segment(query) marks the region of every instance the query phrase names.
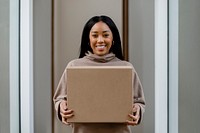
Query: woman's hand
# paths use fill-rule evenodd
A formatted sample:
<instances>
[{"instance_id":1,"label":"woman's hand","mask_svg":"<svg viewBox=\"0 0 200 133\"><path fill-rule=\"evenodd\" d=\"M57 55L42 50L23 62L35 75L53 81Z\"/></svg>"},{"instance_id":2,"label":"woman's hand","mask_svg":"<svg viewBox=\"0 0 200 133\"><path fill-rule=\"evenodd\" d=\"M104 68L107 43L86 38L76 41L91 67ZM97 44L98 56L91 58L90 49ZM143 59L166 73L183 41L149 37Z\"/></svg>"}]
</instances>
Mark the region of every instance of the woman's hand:
<instances>
[{"instance_id":1,"label":"woman's hand","mask_svg":"<svg viewBox=\"0 0 200 133\"><path fill-rule=\"evenodd\" d=\"M73 111L74 110L69 110L67 107L67 101L63 100L62 100L60 104L60 114L62 118L62 122L67 125L69 125L71 124L67 122L67 119L73 117L74 116Z\"/></svg>"},{"instance_id":2,"label":"woman's hand","mask_svg":"<svg viewBox=\"0 0 200 133\"><path fill-rule=\"evenodd\" d=\"M130 125L132 125L133 126L138 124L140 117L140 109L139 105L135 104L133 106L133 114L129 114L129 117L133 120L131 121L127 120L127 124Z\"/></svg>"}]
</instances>

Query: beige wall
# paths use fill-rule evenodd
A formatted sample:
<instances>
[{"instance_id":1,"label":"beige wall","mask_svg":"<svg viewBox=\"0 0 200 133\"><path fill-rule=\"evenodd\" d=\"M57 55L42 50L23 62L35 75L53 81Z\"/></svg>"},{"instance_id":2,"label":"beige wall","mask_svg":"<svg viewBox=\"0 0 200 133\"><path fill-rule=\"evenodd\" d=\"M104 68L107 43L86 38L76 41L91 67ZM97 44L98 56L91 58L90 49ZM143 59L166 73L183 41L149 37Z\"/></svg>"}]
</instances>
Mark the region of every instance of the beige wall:
<instances>
[{"instance_id":1,"label":"beige wall","mask_svg":"<svg viewBox=\"0 0 200 133\"><path fill-rule=\"evenodd\" d=\"M155 103L154 99L155 95L154 84L154 51L155 47L154 46L154 0L129 0L129 53L129 57L130 61L134 66L141 80L144 90L146 101L146 110L144 114L144 119L142 124L138 126L133 128L133 131L136 131L136 133L154 133L155 119L155 114L154 116L155 108Z\"/></svg>"},{"instance_id":2,"label":"beige wall","mask_svg":"<svg viewBox=\"0 0 200 133\"><path fill-rule=\"evenodd\" d=\"M200 114L199 116L200 104L199 106L200 98L199 99L200 89L199 79L200 71L200 58L199 60L200 54L200 25L199 27L200 19L199 15L200 13L200 1L198 0L191 0L189 1L185 0L181 0L179 3L179 58L179 79L178 83L179 87L178 93L179 99L178 111L179 117L178 119L179 125L178 129L180 133L189 133L187 132L195 133L199 133L200 131L199 124ZM188 124L188 120L189 122L191 124Z\"/></svg>"},{"instance_id":3,"label":"beige wall","mask_svg":"<svg viewBox=\"0 0 200 133\"><path fill-rule=\"evenodd\" d=\"M47 0L33 0L33 62L34 80L33 78L34 84L34 116L34 132L37 133L51 133L52 131L51 120L52 122L52 111L51 104L52 106L51 87L51 39L52 35L51 30L51 1Z\"/></svg>"}]
</instances>

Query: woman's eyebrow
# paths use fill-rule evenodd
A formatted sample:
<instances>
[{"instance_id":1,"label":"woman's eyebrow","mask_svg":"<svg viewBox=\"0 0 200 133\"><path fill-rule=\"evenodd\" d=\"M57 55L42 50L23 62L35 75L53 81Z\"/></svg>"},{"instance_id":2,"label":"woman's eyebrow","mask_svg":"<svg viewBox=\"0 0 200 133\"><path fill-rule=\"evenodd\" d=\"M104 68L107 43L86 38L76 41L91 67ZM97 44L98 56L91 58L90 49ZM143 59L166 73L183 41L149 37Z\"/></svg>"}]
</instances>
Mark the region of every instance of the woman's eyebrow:
<instances>
[{"instance_id":1,"label":"woman's eyebrow","mask_svg":"<svg viewBox=\"0 0 200 133\"><path fill-rule=\"evenodd\" d=\"M107 30L103 31L103 33L108 32L110 32L110 30Z\"/></svg>"},{"instance_id":2,"label":"woman's eyebrow","mask_svg":"<svg viewBox=\"0 0 200 133\"><path fill-rule=\"evenodd\" d=\"M91 31L91 33L98 33L98 31Z\"/></svg>"},{"instance_id":3,"label":"woman's eyebrow","mask_svg":"<svg viewBox=\"0 0 200 133\"><path fill-rule=\"evenodd\" d=\"M103 32L103 33L110 32L110 30L106 30L104 31ZM91 31L91 33L98 33L98 31Z\"/></svg>"}]
</instances>

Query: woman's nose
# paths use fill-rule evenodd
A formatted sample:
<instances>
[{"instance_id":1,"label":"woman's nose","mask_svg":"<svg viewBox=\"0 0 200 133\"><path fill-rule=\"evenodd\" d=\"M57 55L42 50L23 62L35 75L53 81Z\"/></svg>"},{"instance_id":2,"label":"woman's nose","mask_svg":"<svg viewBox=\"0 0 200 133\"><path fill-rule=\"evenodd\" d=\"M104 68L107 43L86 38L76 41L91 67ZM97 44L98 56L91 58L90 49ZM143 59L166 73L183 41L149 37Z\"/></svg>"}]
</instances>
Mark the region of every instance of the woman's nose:
<instances>
[{"instance_id":1,"label":"woman's nose","mask_svg":"<svg viewBox=\"0 0 200 133\"><path fill-rule=\"evenodd\" d=\"M103 42L103 37L101 36L99 36L97 41L100 43Z\"/></svg>"}]
</instances>

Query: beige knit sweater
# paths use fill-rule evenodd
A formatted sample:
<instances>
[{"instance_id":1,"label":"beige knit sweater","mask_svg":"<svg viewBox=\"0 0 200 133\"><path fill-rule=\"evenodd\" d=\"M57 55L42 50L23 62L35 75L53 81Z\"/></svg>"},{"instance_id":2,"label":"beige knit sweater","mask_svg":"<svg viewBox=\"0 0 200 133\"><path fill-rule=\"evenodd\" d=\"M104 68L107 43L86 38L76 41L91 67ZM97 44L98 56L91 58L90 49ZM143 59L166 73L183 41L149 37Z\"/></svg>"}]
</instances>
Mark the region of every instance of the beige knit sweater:
<instances>
[{"instance_id":1,"label":"beige knit sweater","mask_svg":"<svg viewBox=\"0 0 200 133\"><path fill-rule=\"evenodd\" d=\"M130 127L125 124L107 123L73 123L72 126L73 130L71 131L74 133L131 133ZM114 53L110 53L104 56L98 56L89 52L85 57L78 59L72 60L72 61L68 63L67 67L78 66L132 66L132 64L126 61L123 61L115 57ZM134 68L133 69L133 73L135 78L134 79L133 83L134 95L133 100L134 98L134 103L139 105L141 109L141 117L139 122L141 122L145 108L145 100L144 96L143 89L138 76ZM61 120L61 117L59 111L59 105L61 101L62 100L67 99L66 74L66 69L65 69L58 85L53 99L54 101L55 107L59 120Z\"/></svg>"}]
</instances>

